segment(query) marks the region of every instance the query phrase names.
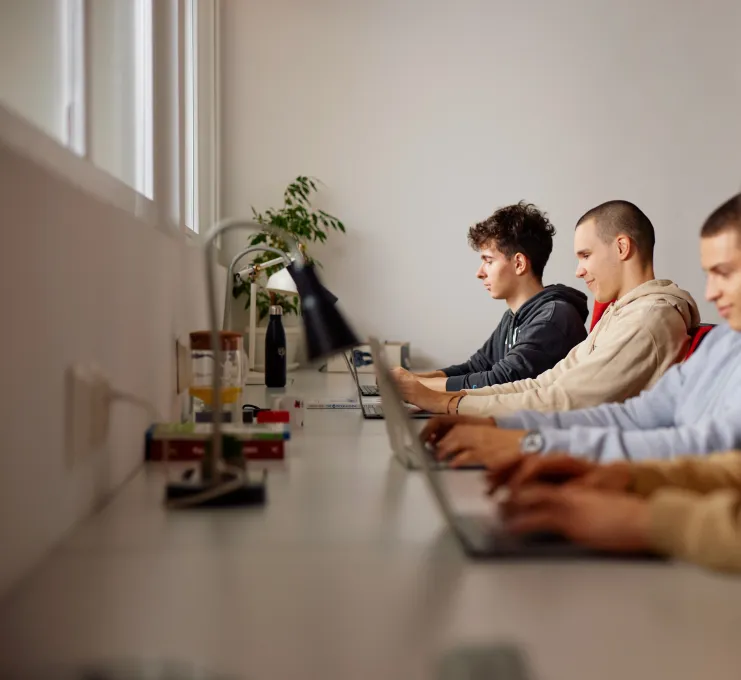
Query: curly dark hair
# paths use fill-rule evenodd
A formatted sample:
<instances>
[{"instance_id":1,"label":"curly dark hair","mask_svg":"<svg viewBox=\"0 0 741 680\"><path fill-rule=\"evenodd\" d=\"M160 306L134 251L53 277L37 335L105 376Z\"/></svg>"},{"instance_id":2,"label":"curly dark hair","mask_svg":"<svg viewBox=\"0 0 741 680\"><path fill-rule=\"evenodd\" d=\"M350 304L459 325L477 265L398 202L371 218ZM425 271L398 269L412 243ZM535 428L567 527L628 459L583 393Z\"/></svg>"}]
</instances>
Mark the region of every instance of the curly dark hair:
<instances>
[{"instance_id":1,"label":"curly dark hair","mask_svg":"<svg viewBox=\"0 0 741 680\"><path fill-rule=\"evenodd\" d=\"M500 208L487 219L471 227L468 233L468 244L476 251L489 247L495 247L509 259L517 253L522 253L530 262L533 273L538 280L542 282L543 273L553 247L553 240L556 230L546 215L533 204L520 201L519 203Z\"/></svg>"}]
</instances>

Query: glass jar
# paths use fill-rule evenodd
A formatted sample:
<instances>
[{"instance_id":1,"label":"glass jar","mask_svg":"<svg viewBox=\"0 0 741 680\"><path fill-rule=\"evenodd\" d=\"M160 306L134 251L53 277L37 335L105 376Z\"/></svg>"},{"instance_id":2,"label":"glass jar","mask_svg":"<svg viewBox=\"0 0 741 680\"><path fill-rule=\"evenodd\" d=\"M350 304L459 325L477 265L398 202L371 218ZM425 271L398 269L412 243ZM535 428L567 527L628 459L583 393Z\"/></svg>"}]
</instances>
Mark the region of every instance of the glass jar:
<instances>
[{"instance_id":1,"label":"glass jar","mask_svg":"<svg viewBox=\"0 0 741 680\"><path fill-rule=\"evenodd\" d=\"M213 390L212 383L215 364L215 354L212 348L211 331L197 331L190 334L191 372L191 383L189 389L191 397L201 400L208 408L213 406ZM221 353L221 365L218 369L221 374L221 405L230 405L240 402L243 382L242 369L243 339L241 333L230 331L219 331L219 338Z\"/></svg>"}]
</instances>

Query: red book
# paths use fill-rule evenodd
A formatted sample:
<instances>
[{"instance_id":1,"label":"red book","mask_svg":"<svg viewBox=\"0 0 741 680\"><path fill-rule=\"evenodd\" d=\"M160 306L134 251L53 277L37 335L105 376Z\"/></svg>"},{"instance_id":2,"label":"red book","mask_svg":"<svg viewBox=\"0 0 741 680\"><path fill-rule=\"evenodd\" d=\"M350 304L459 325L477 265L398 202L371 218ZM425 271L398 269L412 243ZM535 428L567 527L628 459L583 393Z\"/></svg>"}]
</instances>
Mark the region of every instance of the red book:
<instances>
[{"instance_id":1,"label":"red book","mask_svg":"<svg viewBox=\"0 0 741 680\"><path fill-rule=\"evenodd\" d=\"M285 458L285 441L281 440L243 440L242 445L243 456L251 460L281 460ZM196 461L202 459L205 453L205 441L190 439L172 439L168 441L169 461ZM147 442L146 460L153 461L162 461L164 451L163 440L151 439Z\"/></svg>"},{"instance_id":2,"label":"red book","mask_svg":"<svg viewBox=\"0 0 741 680\"><path fill-rule=\"evenodd\" d=\"M290 423L290 415L288 411L280 411L264 410L257 413L256 419L258 424L273 423Z\"/></svg>"}]
</instances>

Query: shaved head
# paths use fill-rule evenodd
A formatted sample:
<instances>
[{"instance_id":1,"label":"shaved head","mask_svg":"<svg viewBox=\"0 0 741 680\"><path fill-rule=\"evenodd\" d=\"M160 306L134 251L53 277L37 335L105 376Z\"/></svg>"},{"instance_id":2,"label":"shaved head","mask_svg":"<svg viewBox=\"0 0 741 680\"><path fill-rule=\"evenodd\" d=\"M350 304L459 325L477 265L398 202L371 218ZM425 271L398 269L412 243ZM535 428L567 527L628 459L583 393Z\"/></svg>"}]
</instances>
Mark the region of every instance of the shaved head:
<instances>
[{"instance_id":1,"label":"shaved head","mask_svg":"<svg viewBox=\"0 0 741 680\"><path fill-rule=\"evenodd\" d=\"M577 227L589 221L595 221L600 238L606 243L612 242L619 235L625 235L634 243L639 256L642 261L648 263L652 262L655 242L655 235L653 225L647 216L633 203L622 200L612 200L599 205L585 213L577 222Z\"/></svg>"},{"instance_id":2,"label":"shaved head","mask_svg":"<svg viewBox=\"0 0 741 680\"><path fill-rule=\"evenodd\" d=\"M734 230L741 236L741 194L737 194L724 203L719 207L708 217L703 226L701 232L701 237L705 238L715 236L727 230Z\"/></svg>"}]
</instances>

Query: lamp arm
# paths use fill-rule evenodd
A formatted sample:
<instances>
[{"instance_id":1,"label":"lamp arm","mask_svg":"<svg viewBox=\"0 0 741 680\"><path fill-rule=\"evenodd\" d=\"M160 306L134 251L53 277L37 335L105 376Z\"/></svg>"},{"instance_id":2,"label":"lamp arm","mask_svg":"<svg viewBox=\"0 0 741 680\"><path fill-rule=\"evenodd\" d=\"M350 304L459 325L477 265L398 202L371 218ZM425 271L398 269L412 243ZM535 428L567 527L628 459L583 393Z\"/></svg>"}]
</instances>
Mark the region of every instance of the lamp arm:
<instances>
[{"instance_id":1,"label":"lamp arm","mask_svg":"<svg viewBox=\"0 0 741 680\"><path fill-rule=\"evenodd\" d=\"M265 266L272 266L281 262L281 261L287 266L291 264L292 260L287 254L280 250L266 245L254 245L245 248L234 256L229 265L227 273L227 287L225 293L224 310L222 326L222 330L228 330L230 325L231 317L231 291L233 280L234 270L238 262L244 257L254 252L269 252L278 255L279 257L265 264Z\"/></svg>"},{"instance_id":2,"label":"lamp arm","mask_svg":"<svg viewBox=\"0 0 741 680\"><path fill-rule=\"evenodd\" d=\"M259 251L269 252L278 256L285 264L287 266L291 264L292 260L287 254L280 250L269 246L259 245L254 245L246 248L234 256L229 266L229 274L231 274L236 267L236 265L242 258L251 253Z\"/></svg>"},{"instance_id":3,"label":"lamp arm","mask_svg":"<svg viewBox=\"0 0 741 680\"><path fill-rule=\"evenodd\" d=\"M254 265L249 266L256 271L265 270L270 268L279 264L285 264L285 261L283 257L279 257L272 260ZM238 271L237 275L241 273Z\"/></svg>"},{"instance_id":4,"label":"lamp arm","mask_svg":"<svg viewBox=\"0 0 741 680\"><path fill-rule=\"evenodd\" d=\"M212 379L213 428L211 446L206 455L212 482L217 483L219 472L219 463L222 459L222 422L221 373L222 355L219 337L219 326L217 316L218 303L215 276L214 242L219 235L237 229L255 229L255 222L237 218L226 218L217 222L205 236L204 245L208 317L211 334L211 344L214 355L214 369ZM298 242L292 234L272 225L259 225L264 229L285 240L298 269L304 268L305 259L298 246Z\"/></svg>"}]
</instances>

